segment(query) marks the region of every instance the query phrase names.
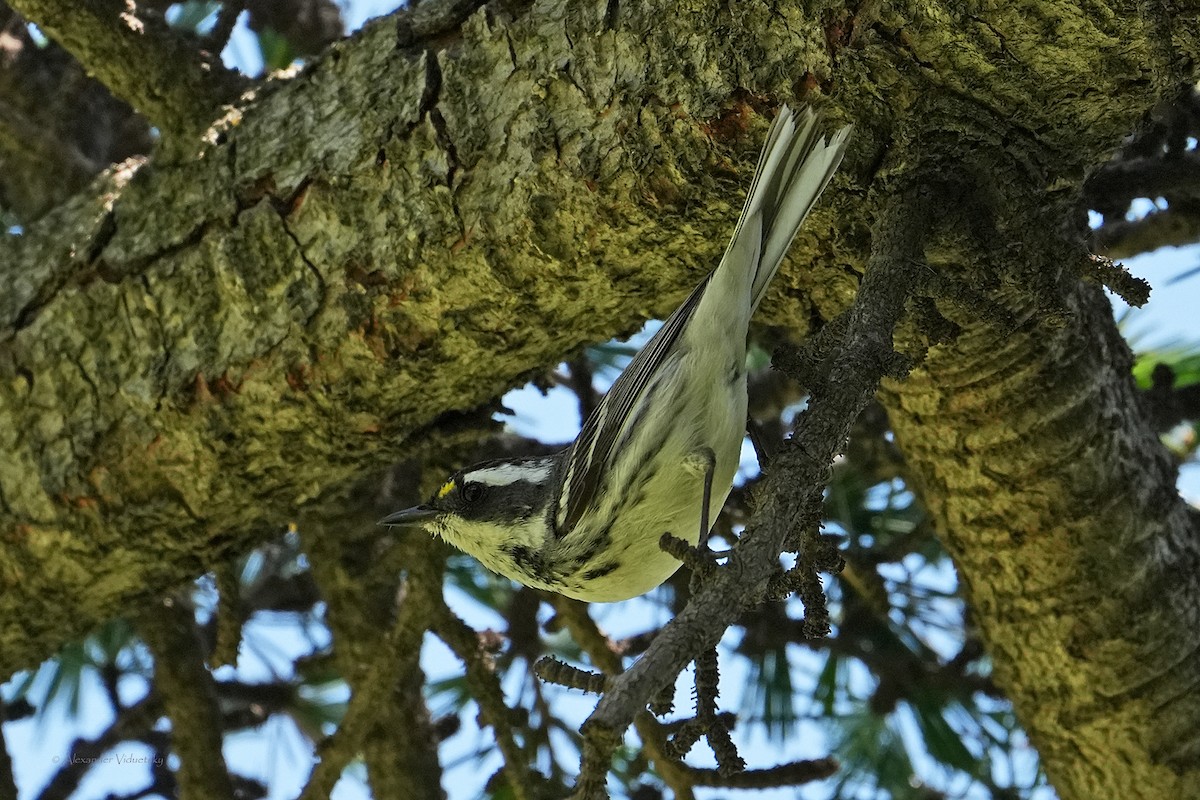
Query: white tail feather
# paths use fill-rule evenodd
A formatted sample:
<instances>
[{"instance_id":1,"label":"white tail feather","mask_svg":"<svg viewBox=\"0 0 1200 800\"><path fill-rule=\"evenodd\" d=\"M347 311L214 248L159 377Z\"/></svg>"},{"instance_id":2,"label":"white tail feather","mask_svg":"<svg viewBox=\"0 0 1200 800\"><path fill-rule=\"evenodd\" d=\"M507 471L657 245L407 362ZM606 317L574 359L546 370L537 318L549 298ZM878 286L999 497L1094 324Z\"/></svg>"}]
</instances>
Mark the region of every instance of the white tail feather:
<instances>
[{"instance_id":1,"label":"white tail feather","mask_svg":"<svg viewBox=\"0 0 1200 800\"><path fill-rule=\"evenodd\" d=\"M796 115L785 105L780 110L768 134L747 199L725 257L735 252L758 252L751 292L751 312L756 309L804 219L815 203L840 164L852 127L844 127L826 141L817 130L818 116L809 108L803 109L797 125ZM748 249L741 238L746 235L761 236L761 240ZM761 225L745 225L755 215L760 215Z\"/></svg>"}]
</instances>

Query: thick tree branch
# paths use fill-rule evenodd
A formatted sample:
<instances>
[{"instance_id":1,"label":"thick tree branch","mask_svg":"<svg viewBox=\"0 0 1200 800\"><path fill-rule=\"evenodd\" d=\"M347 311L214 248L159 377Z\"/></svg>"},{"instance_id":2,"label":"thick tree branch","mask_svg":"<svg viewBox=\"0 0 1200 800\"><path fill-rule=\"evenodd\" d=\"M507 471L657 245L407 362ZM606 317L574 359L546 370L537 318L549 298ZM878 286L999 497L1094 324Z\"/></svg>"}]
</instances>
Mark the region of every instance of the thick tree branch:
<instances>
[{"instance_id":1,"label":"thick tree branch","mask_svg":"<svg viewBox=\"0 0 1200 800\"><path fill-rule=\"evenodd\" d=\"M1089 261L1075 234L1064 240L1058 222L1071 198L1041 193L1008 170L998 224L1010 246L994 248L995 234L985 234L971 257L991 260L1000 280L970 309L943 294L937 304L961 326L962 334L934 349L907 382L890 385L885 400L913 479L960 571L967 598L994 662L996 682L1008 693L1040 752L1048 775L1062 797L1197 798L1200 714L1197 632L1200 628L1200 542L1189 510L1174 489L1175 470L1132 383L1130 354L1113 323L1109 303L1098 288L1078 282L1069 266ZM1043 284L1033 296L1014 298L1003 287L1016 276ZM994 152L993 174L1005 174L1004 154ZM940 267L943 276L955 275L962 266L953 261Z\"/></svg>"},{"instance_id":2,"label":"thick tree branch","mask_svg":"<svg viewBox=\"0 0 1200 800\"><path fill-rule=\"evenodd\" d=\"M0 492L0 659L8 672L33 664L101 620L142 604L279 530L298 506L311 507L450 423L445 411L476 408L580 346L635 329L647 315L667 312L720 256L771 106L805 91L814 102L833 94L829 117L859 124L854 152L805 229L763 309L763 321L788 324L798 337L844 310L853 294L875 208L865 190L903 170L914 118L928 120L921 143L955 164L968 152L1020 149L1022 169L1075 200L1078 183L1147 113L1147 47L1132 7L1051 2L1055 20L951 2L889 5L886 14L846 11L835 26L805 16L805 4L699 2L691 15L658 0L608 5L547 1L476 16L432 47L397 47L398 20L380 20L250 106L196 161L154 164L112 175L0 247ZM954 299L966 305L1001 290L1061 321L1042 267L998 274L983 260L965 261ZM1200 64L1200 19L1173 19L1177 64ZM1020 473L1033 498L1061 495L1060 476ZM977 430L967 421L938 429L946 443L971 443ZM1155 467L1140 487L1169 493L1171 477ZM968 458L961 483L980 479L992 465ZM966 115L987 116L978 139L963 138ZM956 512L943 519L949 537L975 519ZM1020 528L1020 514L998 515L1006 535ZM994 655L1015 664L1025 650L1001 648ZM937 394L911 417L944 409ZM1077 665L1056 661L1067 689ZM974 354L951 351L940 373ZM1147 612L1161 612L1168 598L1145 597ZM1073 507L1102 522L1097 502ZM997 239L995 251L1008 253L1012 236ZM958 451L937 454L963 465Z\"/></svg>"},{"instance_id":3,"label":"thick tree branch","mask_svg":"<svg viewBox=\"0 0 1200 800\"><path fill-rule=\"evenodd\" d=\"M0 1L0 210L26 226L79 190L110 164L150 150L149 125L122 101L116 100L102 84L86 76L78 62L52 42L38 47L21 18Z\"/></svg>"},{"instance_id":4,"label":"thick tree branch","mask_svg":"<svg viewBox=\"0 0 1200 800\"><path fill-rule=\"evenodd\" d=\"M648 312L665 313L712 262L745 190L726 162L735 143L745 168L766 119L756 116L756 133L714 142L697 121L678 126L667 108L632 100L620 115L595 116L574 93L564 100L559 146L526 118L527 97L570 41L588 41L601 20L573 7L546 6L538 15L573 14L548 42L545 24L522 19L497 38L482 15L475 15L450 53L396 50L396 20L378 22L314 69L325 78L287 83L198 160L112 173L96 198L79 198L21 236L0 241L0 277L11 290L1 295L0 446L13 457L0 464L4 525L12 528L0 604L55 597L54 608L0 615L47 639L34 647L41 657L66 636L256 540L248 532L279 530L298 498L350 482L410 450L439 413L480 405L572 348L635 329ZM712 237L671 221L620 165L662 160L664 136L692 163L689 180L663 165L653 183L664 199L688 192L687 214L714 229ZM513 47L543 65L481 97L478 76L511 64ZM573 62L576 80L599 85L612 65L596 57ZM813 233L831 230L828 204L813 216L795 250L815 254ZM81 551L95 549L75 582L61 577ZM662 22L650 10L629 20L639 31ZM695 251L696 272L677 268L678 253ZM331 219L360 216L330 240ZM844 283L841 270L829 266L821 285ZM704 91L689 101L718 114ZM3 657L25 664L18 647L4 646ZM624 300L636 296L655 298L650 308ZM641 65L640 51L621 57ZM588 188L603 174L604 191ZM672 46L658 57L682 55Z\"/></svg>"},{"instance_id":5,"label":"thick tree branch","mask_svg":"<svg viewBox=\"0 0 1200 800\"><path fill-rule=\"evenodd\" d=\"M8 0L10 6L44 31L83 64L88 71L155 124L168 138L197 136L222 115L222 108L236 98L244 83L237 75L226 69L214 54L202 54L197 45L168 28L161 19L137 17L136 6L125 0Z\"/></svg>"}]
</instances>

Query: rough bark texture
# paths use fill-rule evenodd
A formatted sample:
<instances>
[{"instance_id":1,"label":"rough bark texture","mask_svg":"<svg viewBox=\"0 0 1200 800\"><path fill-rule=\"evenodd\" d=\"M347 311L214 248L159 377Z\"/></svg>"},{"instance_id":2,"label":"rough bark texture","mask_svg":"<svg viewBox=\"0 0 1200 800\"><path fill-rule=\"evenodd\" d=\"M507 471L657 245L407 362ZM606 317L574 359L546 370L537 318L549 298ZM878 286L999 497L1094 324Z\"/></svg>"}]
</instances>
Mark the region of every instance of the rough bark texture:
<instances>
[{"instance_id":1,"label":"rough bark texture","mask_svg":"<svg viewBox=\"0 0 1200 800\"><path fill-rule=\"evenodd\" d=\"M1001 675L1064 797L1195 797L1198 710L1181 688L1196 682L1182 658L1196 649L1197 569L1170 471L1136 411L1111 319L1070 263L1037 261L1037 237L1062 237L1057 221L1084 174L1137 125L1175 69L1187 74L1200 54L1196 15L1177 17L1169 64L1131 4L1066 2L835 4L554 2L472 15L460 32L425 51L393 19L376 22L288 81L270 82L198 159L126 164L0 246L0 540L0 669L7 674L49 655L60 642L203 572L411 447L445 411L471 409L579 346L632 330L646 316L666 313L719 256L767 120L750 109L827 96L831 126L852 119L859 129L842 174L805 228L763 311L799 335L848 306L862 268L879 185L921 161L973 176L981 208L1020 201L1047 215L1020 253L1000 241L990 262L955 261L958 309L1002 307L1018 327L957 313L964 336L933 351L924 371L892 398L898 438L958 560Z\"/></svg>"},{"instance_id":2,"label":"rough bark texture","mask_svg":"<svg viewBox=\"0 0 1200 800\"><path fill-rule=\"evenodd\" d=\"M109 164L149 150L151 143L148 124L98 82L88 77L82 66L56 44L37 45L20 18L0 2L0 213L11 214L14 220L26 225L79 191Z\"/></svg>"},{"instance_id":3,"label":"rough bark texture","mask_svg":"<svg viewBox=\"0 0 1200 800\"><path fill-rule=\"evenodd\" d=\"M157 16L138 17L136 4L115 0L9 0L9 5L26 19L36 22L42 30L78 60L88 72L157 125L165 138L185 137L194 145L186 150L194 153L195 140L220 114L224 104L233 100L244 83L240 76L227 70L213 54L199 50Z\"/></svg>"},{"instance_id":4,"label":"rough bark texture","mask_svg":"<svg viewBox=\"0 0 1200 800\"><path fill-rule=\"evenodd\" d=\"M200 160L125 166L3 247L8 292L0 300L4 328L0 435L9 458L0 469L8 542L2 564L6 616L5 669L48 655L61 639L119 612L134 595L150 595L279 528L300 505L404 453L407 439L446 409L473 408L574 347L633 329L642 318L668 310L716 257L741 199L741 180L698 122L648 96L682 71L696 72L706 60L633 32L653 28L654 9L643 9L630 33L603 32L601 17L571 6L536 8L512 24L472 16L460 41L441 55L396 48L394 23L378 22L291 82L268 85L259 104ZM751 74L753 31L779 24L764 10L737 35L722 37L739 63L691 87L679 103L713 119L734 94L736 73ZM815 274L814 315L831 314L852 295L854 275L829 265ZM787 97L795 72L772 60L764 68L763 90ZM811 40L791 40L790 59L820 61L824 39L808 25ZM716 130L719 145L737 144L747 162L765 119L749 137L738 128ZM807 225L806 243L833 229L828 207ZM624 78L634 85L611 95L612 114L595 114ZM657 59L653 83L645 84L647 56ZM663 163L663 148L681 151L680 162Z\"/></svg>"},{"instance_id":5,"label":"rough bark texture","mask_svg":"<svg viewBox=\"0 0 1200 800\"><path fill-rule=\"evenodd\" d=\"M971 608L994 660L997 680L1014 699L1019 717L1036 742L1050 778L1062 797L1197 797L1197 774L1200 664L1195 631L1200 630L1200 538L1172 487L1176 469L1150 431L1127 377L1131 366L1127 347L1111 328L1111 308L1099 290L1084 286L1071 292L1066 324L1049 324L1035 313L1026 314L1016 331L993 325L972 325L954 345L934 349L924 367L895 389L888 404L896 434L959 569Z\"/></svg>"}]
</instances>

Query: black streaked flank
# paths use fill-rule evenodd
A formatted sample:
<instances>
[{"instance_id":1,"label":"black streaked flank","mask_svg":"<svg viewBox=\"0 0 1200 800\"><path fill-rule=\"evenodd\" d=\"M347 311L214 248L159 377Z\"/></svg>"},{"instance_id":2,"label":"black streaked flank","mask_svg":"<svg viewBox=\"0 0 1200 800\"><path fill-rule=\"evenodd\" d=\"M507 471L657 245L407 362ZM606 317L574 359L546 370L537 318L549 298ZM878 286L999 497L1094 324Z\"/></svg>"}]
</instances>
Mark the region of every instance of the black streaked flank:
<instances>
[{"instance_id":1,"label":"black streaked flank","mask_svg":"<svg viewBox=\"0 0 1200 800\"><path fill-rule=\"evenodd\" d=\"M701 539L706 537L710 512L728 494L731 469L715 474L714 463L736 467L745 419L728 419L729 411L745 402L746 353L744 322L760 303L800 224L836 169L847 144L848 126L827 140L821 137L816 114L809 109L797 116L784 106L770 129L744 206L724 256L637 353L587 419L574 443L556 455L494 460L457 472L428 503L398 517L422 519L427 527L512 579L587 601L612 601L631 597L663 582L678 566L677 560L654 549L664 528L687 538L696 528L696 509L691 507L702 478L704 495L699 504Z\"/></svg>"},{"instance_id":2,"label":"black streaked flank","mask_svg":"<svg viewBox=\"0 0 1200 800\"><path fill-rule=\"evenodd\" d=\"M582 575L585 582L594 580L606 576L620 567L620 563L616 561L612 561L588 571Z\"/></svg>"},{"instance_id":3,"label":"black streaked flank","mask_svg":"<svg viewBox=\"0 0 1200 800\"><path fill-rule=\"evenodd\" d=\"M557 582L556 570L551 569L543 552L523 545L510 545L501 548L502 552L506 554L521 571L533 578L546 583Z\"/></svg>"},{"instance_id":4,"label":"black streaked flank","mask_svg":"<svg viewBox=\"0 0 1200 800\"><path fill-rule=\"evenodd\" d=\"M611 545L611 530L617 519L613 517L597 535L590 537L584 550L571 559L576 570L591 561L601 552L609 549Z\"/></svg>"}]
</instances>

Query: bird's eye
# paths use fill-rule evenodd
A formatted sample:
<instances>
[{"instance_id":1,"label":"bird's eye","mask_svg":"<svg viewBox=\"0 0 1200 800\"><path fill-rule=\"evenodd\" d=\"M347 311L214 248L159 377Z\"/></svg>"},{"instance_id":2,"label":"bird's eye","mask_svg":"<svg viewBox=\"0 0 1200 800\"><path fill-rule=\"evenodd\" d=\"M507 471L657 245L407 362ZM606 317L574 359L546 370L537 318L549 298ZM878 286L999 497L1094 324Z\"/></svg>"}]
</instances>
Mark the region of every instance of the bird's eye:
<instances>
[{"instance_id":1,"label":"bird's eye","mask_svg":"<svg viewBox=\"0 0 1200 800\"><path fill-rule=\"evenodd\" d=\"M483 487L477 483L466 483L462 489L462 498L468 503L473 503L480 499L483 493Z\"/></svg>"}]
</instances>

